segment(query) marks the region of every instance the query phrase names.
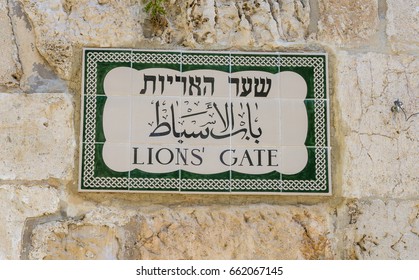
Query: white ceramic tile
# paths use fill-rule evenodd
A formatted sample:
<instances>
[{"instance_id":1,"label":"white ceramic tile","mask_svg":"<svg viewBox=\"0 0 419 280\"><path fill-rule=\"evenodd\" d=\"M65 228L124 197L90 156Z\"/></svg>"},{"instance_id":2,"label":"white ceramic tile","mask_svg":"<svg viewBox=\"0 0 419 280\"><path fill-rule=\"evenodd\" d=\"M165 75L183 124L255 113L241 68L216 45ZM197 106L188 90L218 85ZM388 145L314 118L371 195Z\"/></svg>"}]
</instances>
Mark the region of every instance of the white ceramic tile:
<instances>
[{"instance_id":1,"label":"white ceramic tile","mask_svg":"<svg viewBox=\"0 0 419 280\"><path fill-rule=\"evenodd\" d=\"M262 174L269 173L274 171L281 172L282 164L281 151L281 147L265 146L248 148L242 147L232 147L229 153L231 158L231 170L234 171L246 174Z\"/></svg>"},{"instance_id":2,"label":"white ceramic tile","mask_svg":"<svg viewBox=\"0 0 419 280\"><path fill-rule=\"evenodd\" d=\"M129 67L124 66L122 67L118 67L114 68L107 73L104 80L104 89L105 95L110 96L128 96L133 94L133 89L132 85L133 75L134 71Z\"/></svg>"},{"instance_id":3,"label":"white ceramic tile","mask_svg":"<svg viewBox=\"0 0 419 280\"><path fill-rule=\"evenodd\" d=\"M308 151L306 147L302 146L283 146L281 149L281 154L282 162L281 173L287 175L291 175L296 174L300 172L304 169L308 162Z\"/></svg>"},{"instance_id":4,"label":"white ceramic tile","mask_svg":"<svg viewBox=\"0 0 419 280\"><path fill-rule=\"evenodd\" d=\"M281 125L280 102L278 99L250 99L232 98L234 126L232 126L232 135L231 143L232 147L252 147L256 148L260 146L279 146L280 144Z\"/></svg>"},{"instance_id":5,"label":"white ceramic tile","mask_svg":"<svg viewBox=\"0 0 419 280\"><path fill-rule=\"evenodd\" d=\"M130 128L131 118L131 96L110 96L107 97L103 112L103 129L106 140L106 142L117 143L130 143L130 134L131 126Z\"/></svg>"},{"instance_id":6,"label":"white ceramic tile","mask_svg":"<svg viewBox=\"0 0 419 280\"><path fill-rule=\"evenodd\" d=\"M304 100L286 100L280 100L281 124L281 145L286 146L304 146L307 135L308 129L308 119L307 110L305 105Z\"/></svg>"},{"instance_id":7,"label":"white ceramic tile","mask_svg":"<svg viewBox=\"0 0 419 280\"><path fill-rule=\"evenodd\" d=\"M230 146L231 117L230 102L228 98L208 98L204 97L198 98L187 98L182 98L181 115L180 122L182 125L183 138L182 136L183 145L198 145L221 146Z\"/></svg>"},{"instance_id":8,"label":"white ceramic tile","mask_svg":"<svg viewBox=\"0 0 419 280\"><path fill-rule=\"evenodd\" d=\"M180 112L180 99L171 97L160 97L138 96L132 97L132 118L131 123L132 127L131 142L140 143L167 144L172 144L176 143L180 140L181 126L179 122Z\"/></svg>"},{"instance_id":9,"label":"white ceramic tile","mask_svg":"<svg viewBox=\"0 0 419 280\"><path fill-rule=\"evenodd\" d=\"M147 96L180 97L184 88L186 91L187 83L187 79L183 77L181 72L176 70L165 68L155 68L137 69L133 68L133 78L132 83L133 89L132 91L134 95Z\"/></svg>"},{"instance_id":10,"label":"white ceramic tile","mask_svg":"<svg viewBox=\"0 0 419 280\"><path fill-rule=\"evenodd\" d=\"M273 74L268 72L260 71L241 71L232 73L229 82L231 86L231 92L232 98L240 97L241 98L262 98L271 99L280 97L280 73Z\"/></svg>"},{"instance_id":11,"label":"white ceramic tile","mask_svg":"<svg viewBox=\"0 0 419 280\"><path fill-rule=\"evenodd\" d=\"M137 143L133 142L130 146L129 152L130 164L130 170L138 169L142 171L156 174L160 173L177 172L181 169L184 163L180 155L184 153L182 149L179 145L173 145L165 144L167 145L151 144ZM179 174L175 177L179 178Z\"/></svg>"},{"instance_id":12,"label":"white ceramic tile","mask_svg":"<svg viewBox=\"0 0 419 280\"><path fill-rule=\"evenodd\" d=\"M176 160L180 168L185 171L194 173L205 174L205 175L214 174L225 172L230 170L230 156L228 152L223 152L229 150L229 147L216 146L194 145L189 145L180 147L180 155L178 152Z\"/></svg>"},{"instance_id":13,"label":"white ceramic tile","mask_svg":"<svg viewBox=\"0 0 419 280\"><path fill-rule=\"evenodd\" d=\"M185 88L182 84L182 97L216 97L224 98L229 96L229 92L228 81L229 74L230 73L216 70L207 69L203 70L193 70L185 72L182 72L182 77L184 78Z\"/></svg>"},{"instance_id":14,"label":"white ceramic tile","mask_svg":"<svg viewBox=\"0 0 419 280\"><path fill-rule=\"evenodd\" d=\"M307 84L304 79L301 75L295 72L288 71L284 71L280 73L280 94L281 98L286 99L297 99L301 100L306 98L307 94Z\"/></svg>"},{"instance_id":15,"label":"white ceramic tile","mask_svg":"<svg viewBox=\"0 0 419 280\"><path fill-rule=\"evenodd\" d=\"M131 167L130 158L130 145L127 143L122 144L120 143L114 143L106 142L103 146L102 156L105 164L113 171L122 172L126 172L130 171Z\"/></svg>"}]
</instances>

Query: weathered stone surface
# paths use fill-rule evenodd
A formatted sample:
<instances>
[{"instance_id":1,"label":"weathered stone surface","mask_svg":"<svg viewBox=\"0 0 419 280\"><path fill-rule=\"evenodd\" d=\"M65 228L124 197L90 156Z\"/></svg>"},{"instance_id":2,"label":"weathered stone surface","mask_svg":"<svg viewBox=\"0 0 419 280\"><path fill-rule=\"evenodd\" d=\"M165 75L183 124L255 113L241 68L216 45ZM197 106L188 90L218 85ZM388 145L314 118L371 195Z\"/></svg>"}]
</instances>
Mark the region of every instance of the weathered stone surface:
<instances>
[{"instance_id":1,"label":"weathered stone surface","mask_svg":"<svg viewBox=\"0 0 419 280\"><path fill-rule=\"evenodd\" d=\"M8 0L0 0L0 44L1 48L0 71L0 86L5 86L10 87L19 85L19 80L22 72L20 63L18 59L17 47L16 46L12 26L10 20L9 13Z\"/></svg>"},{"instance_id":2,"label":"weathered stone surface","mask_svg":"<svg viewBox=\"0 0 419 280\"><path fill-rule=\"evenodd\" d=\"M110 1L106 2L94 0L68 0L64 1L58 0L23 0L24 9L32 22L36 38L36 44L37 48L41 54L56 70L62 78L69 79L71 72L72 56L74 47L92 46L105 47L130 47L139 38L141 38L141 29L138 23L139 19L138 13L142 5L135 1Z\"/></svg>"},{"instance_id":3,"label":"weathered stone surface","mask_svg":"<svg viewBox=\"0 0 419 280\"><path fill-rule=\"evenodd\" d=\"M359 43L369 39L378 29L379 20L378 19L378 7L377 0L319 0L320 18L318 24L318 39L332 44L341 45Z\"/></svg>"},{"instance_id":4,"label":"weathered stone surface","mask_svg":"<svg viewBox=\"0 0 419 280\"><path fill-rule=\"evenodd\" d=\"M21 245L24 225L26 218L39 216L53 213L58 210L59 200L58 193L54 188L46 187L32 186L28 187L24 186L18 186L0 185L0 207L1 211L0 218L0 259L20 259Z\"/></svg>"},{"instance_id":5,"label":"weathered stone surface","mask_svg":"<svg viewBox=\"0 0 419 280\"><path fill-rule=\"evenodd\" d=\"M310 7L309 0L286 0L284 1L272 1L272 12L276 21L278 22L280 36L282 40L293 42L296 41L303 41L309 35L308 30L310 22Z\"/></svg>"},{"instance_id":6,"label":"weathered stone surface","mask_svg":"<svg viewBox=\"0 0 419 280\"><path fill-rule=\"evenodd\" d=\"M27 16L24 12L21 2L18 0L8 1L9 5L9 15L13 25L14 35L19 55L19 62L21 63L22 73L19 83L20 89L25 92L35 93L46 93L63 92L67 91L67 87L63 81L57 77L53 70L40 55L35 46L36 44L35 36L30 22Z\"/></svg>"},{"instance_id":7,"label":"weathered stone surface","mask_svg":"<svg viewBox=\"0 0 419 280\"><path fill-rule=\"evenodd\" d=\"M308 32L310 7L308 1L304 0L294 0L280 1L268 0L246 1L211 0L199 1L188 1L186 13L186 17L169 17L169 30L178 38L184 38L183 44L193 47L230 47L250 49L256 47L272 48L284 42L304 41ZM181 1L176 1L173 5L177 5Z\"/></svg>"},{"instance_id":8,"label":"weathered stone surface","mask_svg":"<svg viewBox=\"0 0 419 280\"><path fill-rule=\"evenodd\" d=\"M132 47L141 44L150 44L154 46L173 43L189 47L200 48L243 48L247 49L256 48L273 48L285 42L300 42L305 40L308 32L310 8L308 0L289 0L285 1L263 0L250 1L242 0L234 2L226 0L174 0L164 3L167 15L158 22L153 22L144 10L144 3L140 1L123 1L71 0L64 1L58 0L22 0L24 8L32 24L36 38L36 46L40 53L63 79L69 79L71 75L74 50L85 46L112 47Z\"/></svg>"},{"instance_id":9,"label":"weathered stone surface","mask_svg":"<svg viewBox=\"0 0 419 280\"><path fill-rule=\"evenodd\" d=\"M386 201L374 199L372 200L355 201L349 204L347 209L344 210L345 214L349 213L346 226L343 231L346 240L345 242L346 256L359 259L419 259L419 225L419 201L396 201L392 200Z\"/></svg>"},{"instance_id":10,"label":"weathered stone surface","mask_svg":"<svg viewBox=\"0 0 419 280\"><path fill-rule=\"evenodd\" d=\"M419 4L417 0L388 0L387 3L387 30L386 30L392 49L396 51L414 51L417 53L419 50L419 41L418 37L419 31Z\"/></svg>"},{"instance_id":11,"label":"weathered stone surface","mask_svg":"<svg viewBox=\"0 0 419 280\"><path fill-rule=\"evenodd\" d=\"M254 205L243 207L184 207L153 209L152 207L139 209L135 211L126 211L100 208L87 214L83 220L56 222L39 225L34 231L32 237L32 250L29 256L33 259L79 258L84 259L88 258L99 259L105 258L134 259L328 259L333 258L331 241L329 237L331 230L328 211L324 205L307 207L285 206Z\"/></svg>"},{"instance_id":12,"label":"weathered stone surface","mask_svg":"<svg viewBox=\"0 0 419 280\"><path fill-rule=\"evenodd\" d=\"M339 71L337 85L337 99L340 105L341 115L343 123L339 125L344 134L345 147L343 153L343 195L347 197L362 197L371 196L407 198L411 196L415 197L419 196L419 174L417 168L417 160L419 156L419 116L413 116L407 121L403 113L392 113L391 108L397 98L403 101L407 116L419 111L419 99L416 93L419 91L419 61L413 56L395 56L372 53L352 55L343 52L338 54L339 61L338 66Z\"/></svg>"},{"instance_id":13,"label":"weathered stone surface","mask_svg":"<svg viewBox=\"0 0 419 280\"><path fill-rule=\"evenodd\" d=\"M36 249L31 252L30 258L35 259L59 259L63 260L100 259L116 259L119 247L114 230L106 226L94 225L85 225L74 222L53 222L34 230L33 245ZM42 248L37 247L41 243Z\"/></svg>"},{"instance_id":14,"label":"weathered stone surface","mask_svg":"<svg viewBox=\"0 0 419 280\"><path fill-rule=\"evenodd\" d=\"M0 136L0 144L2 148L0 155L0 180L40 180L52 177L62 179L72 179L74 164L75 140L73 124L73 108L71 96L67 94L10 94L0 93Z\"/></svg>"}]
</instances>

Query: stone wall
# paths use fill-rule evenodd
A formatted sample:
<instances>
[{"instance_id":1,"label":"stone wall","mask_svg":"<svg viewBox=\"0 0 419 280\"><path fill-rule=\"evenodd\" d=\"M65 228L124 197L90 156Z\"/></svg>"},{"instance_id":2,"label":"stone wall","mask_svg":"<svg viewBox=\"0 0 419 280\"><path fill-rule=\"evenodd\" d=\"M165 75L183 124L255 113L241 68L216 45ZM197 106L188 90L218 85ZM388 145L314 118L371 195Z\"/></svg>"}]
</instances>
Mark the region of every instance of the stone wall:
<instances>
[{"instance_id":1,"label":"stone wall","mask_svg":"<svg viewBox=\"0 0 419 280\"><path fill-rule=\"evenodd\" d=\"M0 0L0 40L2 56L0 62L0 217L0 259L419 259L419 114L407 120L402 112L392 112L391 108L397 97L401 100L408 115L419 112L419 7L416 0L170 0L165 3L167 15L158 22L152 21L144 11L144 3L140 0ZM299 196L145 194L79 193L77 189L80 118L81 47L119 47L144 49L278 51L286 52L319 51L329 53L329 82L331 106L331 126L333 195L329 197Z\"/></svg>"}]
</instances>

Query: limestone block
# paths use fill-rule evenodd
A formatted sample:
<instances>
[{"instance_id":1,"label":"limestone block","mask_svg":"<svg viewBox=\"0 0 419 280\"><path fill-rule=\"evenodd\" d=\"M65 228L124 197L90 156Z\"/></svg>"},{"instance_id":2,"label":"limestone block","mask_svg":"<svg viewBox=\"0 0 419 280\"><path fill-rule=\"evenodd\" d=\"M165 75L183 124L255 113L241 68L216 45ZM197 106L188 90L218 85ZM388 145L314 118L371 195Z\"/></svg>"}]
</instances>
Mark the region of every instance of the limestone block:
<instances>
[{"instance_id":1,"label":"limestone block","mask_svg":"<svg viewBox=\"0 0 419 280\"><path fill-rule=\"evenodd\" d=\"M191 0L187 1L179 0L168 1L164 3L167 13L161 22L152 22L149 16L144 10L144 3L140 1L123 1L71 0L66 1L56 0L22 0L24 10L32 24L36 39L36 46L39 52L63 79L70 79L72 72L72 62L76 60L73 55L76 50L84 46L97 47L132 47L140 45L152 46L161 48L162 44L175 44L193 48L202 48L209 49L224 48L249 49L259 47L267 49L276 47L282 43L304 41L308 32L310 8L308 0L289 0L283 1L261 0L254 1L246 0L235 1L223 0Z\"/></svg>"},{"instance_id":2,"label":"limestone block","mask_svg":"<svg viewBox=\"0 0 419 280\"><path fill-rule=\"evenodd\" d=\"M0 145L2 149L0 156L0 180L41 180L50 178L71 179L74 167L75 138L73 124L73 106L71 97L67 94L10 94L0 93Z\"/></svg>"},{"instance_id":3,"label":"limestone block","mask_svg":"<svg viewBox=\"0 0 419 280\"><path fill-rule=\"evenodd\" d=\"M66 91L67 86L64 81L58 78L53 69L46 63L45 59L41 57L35 46L36 44L35 36L30 22L27 16L23 11L22 3L18 0L9 1L9 15L13 24L14 35L19 55L19 60L21 64L22 71L22 75L20 79L20 89L25 92L35 93L56 92L62 92Z\"/></svg>"},{"instance_id":4,"label":"limestone block","mask_svg":"<svg viewBox=\"0 0 419 280\"><path fill-rule=\"evenodd\" d=\"M236 1L220 0L216 2L216 28L218 43L225 46L240 48L249 48L257 46L269 47L273 47L285 42L299 42L304 41L308 34L308 28L310 21L309 17L310 11L309 1L303 0L270 1L266 0L250 1Z\"/></svg>"},{"instance_id":5,"label":"limestone block","mask_svg":"<svg viewBox=\"0 0 419 280\"><path fill-rule=\"evenodd\" d=\"M2 212L0 216L0 259L20 259L21 245L25 220L30 217L35 217L53 213L58 210L59 202L58 192L54 188L37 186L32 186L28 187L24 186L18 186L0 185L0 208Z\"/></svg>"},{"instance_id":6,"label":"limestone block","mask_svg":"<svg viewBox=\"0 0 419 280\"><path fill-rule=\"evenodd\" d=\"M402 100L408 116L419 111L419 98L416 94L419 90L419 61L413 56L395 56L372 53L350 55L342 51L338 56L338 73L336 97L340 105L340 111L342 123L337 124L337 129L342 131L345 145L342 152L343 158L343 195L347 197L363 197L370 196L406 198L419 195L419 174L417 170L417 160L419 156L419 120L417 115L407 121L403 113L394 113L390 110L396 99Z\"/></svg>"},{"instance_id":7,"label":"limestone block","mask_svg":"<svg viewBox=\"0 0 419 280\"><path fill-rule=\"evenodd\" d=\"M215 0L203 0L198 2L193 1L186 9L187 20L192 31L194 40L198 43L212 44L216 42L215 33Z\"/></svg>"},{"instance_id":8,"label":"limestone block","mask_svg":"<svg viewBox=\"0 0 419 280\"><path fill-rule=\"evenodd\" d=\"M308 34L310 7L307 0L289 0L283 1L261 0L254 1L244 0L235 1L223 0L188 1L174 0L167 5L167 13L168 27L162 35L169 35L173 38L170 42L175 41L188 47L199 48L216 48L225 47L241 49L249 49L257 47L272 48L286 42L299 42L304 41Z\"/></svg>"},{"instance_id":9,"label":"limestone block","mask_svg":"<svg viewBox=\"0 0 419 280\"><path fill-rule=\"evenodd\" d=\"M320 0L319 2L320 18L318 24L318 39L332 44L341 45L360 43L371 37L378 29L379 20L378 17L378 7L377 0Z\"/></svg>"},{"instance_id":10,"label":"limestone block","mask_svg":"<svg viewBox=\"0 0 419 280\"><path fill-rule=\"evenodd\" d=\"M75 222L52 222L34 230L33 244L36 248L42 242L45 251L35 250L30 252L30 258L35 259L49 259L72 260L95 259L109 260L116 259L119 248L114 229L105 226L82 224Z\"/></svg>"},{"instance_id":11,"label":"limestone block","mask_svg":"<svg viewBox=\"0 0 419 280\"><path fill-rule=\"evenodd\" d=\"M260 46L267 45L268 42L276 42L280 39L279 35L277 23L274 19L271 11L271 7L267 1L254 1L254 4L247 1L242 1L244 2L238 4L239 8L239 13L247 19L252 29L253 36L255 43L255 45Z\"/></svg>"},{"instance_id":12,"label":"limestone block","mask_svg":"<svg viewBox=\"0 0 419 280\"><path fill-rule=\"evenodd\" d=\"M71 75L71 70L73 51L74 47L92 46L103 47L131 47L136 40L141 37L141 28L139 24L139 18L138 14L141 7L136 1L120 1L72 0L67 1L55 0L23 0L23 7L33 25L36 38L36 47L40 53L57 72L63 79L69 79Z\"/></svg>"},{"instance_id":13,"label":"limestone block","mask_svg":"<svg viewBox=\"0 0 419 280\"><path fill-rule=\"evenodd\" d=\"M417 0L388 0L387 3L387 30L386 30L392 49L396 51L419 51L419 41L418 37L419 29L419 4Z\"/></svg>"},{"instance_id":14,"label":"limestone block","mask_svg":"<svg viewBox=\"0 0 419 280\"><path fill-rule=\"evenodd\" d=\"M419 201L397 201L393 200L385 201L377 199L371 200L357 201L352 204L350 223L344 231L346 236L345 246L348 251L348 256L359 259L419 259L419 252L417 249L419 245L418 224L419 226Z\"/></svg>"},{"instance_id":15,"label":"limestone block","mask_svg":"<svg viewBox=\"0 0 419 280\"><path fill-rule=\"evenodd\" d=\"M86 214L82 220L76 221L67 220L41 224L33 231L30 258L35 259L84 258L156 259L333 259L331 232L331 223L326 205L308 206L283 206L253 205L251 206L229 206L223 207L215 206L181 207L169 208L143 207L139 209L126 210L102 207Z\"/></svg>"},{"instance_id":16,"label":"limestone block","mask_svg":"<svg viewBox=\"0 0 419 280\"><path fill-rule=\"evenodd\" d=\"M0 0L0 48L1 52L0 67L0 86L5 86L9 87L18 86L20 77L22 72L18 57L17 49L14 36L9 14L8 0Z\"/></svg>"},{"instance_id":17,"label":"limestone block","mask_svg":"<svg viewBox=\"0 0 419 280\"><path fill-rule=\"evenodd\" d=\"M305 0L286 0L284 1L269 1L271 4L271 8L275 19L278 23L280 36L282 40L291 42L295 42L304 41L308 35L308 31L310 22L310 6L309 1Z\"/></svg>"}]
</instances>

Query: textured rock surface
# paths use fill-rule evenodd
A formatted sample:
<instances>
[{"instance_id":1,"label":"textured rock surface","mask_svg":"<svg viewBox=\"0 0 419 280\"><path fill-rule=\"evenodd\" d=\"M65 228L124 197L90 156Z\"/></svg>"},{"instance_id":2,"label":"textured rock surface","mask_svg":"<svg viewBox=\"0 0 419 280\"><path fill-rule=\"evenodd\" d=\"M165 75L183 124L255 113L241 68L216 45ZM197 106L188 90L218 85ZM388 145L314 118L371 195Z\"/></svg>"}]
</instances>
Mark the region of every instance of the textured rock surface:
<instances>
[{"instance_id":1,"label":"textured rock surface","mask_svg":"<svg viewBox=\"0 0 419 280\"><path fill-rule=\"evenodd\" d=\"M69 94L36 94L32 95L0 93L0 129L1 133L0 142L2 149L0 156L0 180L40 180L52 177L63 179L70 179L73 173L75 144L73 124L73 106Z\"/></svg>"},{"instance_id":2,"label":"textured rock surface","mask_svg":"<svg viewBox=\"0 0 419 280\"><path fill-rule=\"evenodd\" d=\"M114 230L106 226L94 225L85 225L74 222L52 222L34 230L33 235L33 241L34 251L29 252L32 259L59 259L64 260L97 259L108 260L116 258L119 247ZM42 246L42 251L38 248L35 246Z\"/></svg>"},{"instance_id":3,"label":"textured rock surface","mask_svg":"<svg viewBox=\"0 0 419 280\"><path fill-rule=\"evenodd\" d=\"M370 38L378 29L378 9L377 0L319 0L320 18L318 25L318 38L323 41L334 44L357 43Z\"/></svg>"},{"instance_id":4,"label":"textured rock surface","mask_svg":"<svg viewBox=\"0 0 419 280\"><path fill-rule=\"evenodd\" d=\"M16 259L20 258L21 246L25 220L30 217L35 217L52 213L58 210L59 200L58 193L55 189L48 187L30 186L18 186L0 185L0 207L1 211L0 220L0 259Z\"/></svg>"},{"instance_id":5,"label":"textured rock surface","mask_svg":"<svg viewBox=\"0 0 419 280\"><path fill-rule=\"evenodd\" d=\"M419 89L419 62L415 56L395 56L372 53L353 55L345 53L339 53L339 75L337 95L342 111L346 147L343 156L344 183L343 188L344 195L348 197L380 196L399 197L419 196L418 186L419 178L418 168L419 148L419 123L418 116L412 117L407 122L402 112L397 114L391 112L391 105L398 98L404 102L404 107L408 115L419 112L419 97L417 93Z\"/></svg>"},{"instance_id":6,"label":"textured rock surface","mask_svg":"<svg viewBox=\"0 0 419 280\"><path fill-rule=\"evenodd\" d=\"M58 0L23 0L24 8L33 24L36 37L36 45L39 52L56 70L60 76L66 79L70 78L73 50L74 47L92 46L105 47L114 47L119 46L130 47L139 38L141 38L141 32L140 25L137 23L139 19L138 13L141 8L139 4L134 1L110 1L98 3L98 0L68 0L64 1Z\"/></svg>"},{"instance_id":7,"label":"textured rock surface","mask_svg":"<svg viewBox=\"0 0 419 280\"><path fill-rule=\"evenodd\" d=\"M0 71L0 86L5 86L10 87L17 86L22 72L20 63L18 59L18 55L17 48L15 43L12 25L10 20L8 2L7 0L0 0L0 44L1 48Z\"/></svg>"},{"instance_id":8,"label":"textured rock surface","mask_svg":"<svg viewBox=\"0 0 419 280\"><path fill-rule=\"evenodd\" d=\"M58 92L67 92L67 85L60 79L58 79L57 75L45 61L41 56L36 48L36 41L32 26L26 14L23 9L21 1L17 0L9 0L9 15L13 24L14 35L19 55L19 62L21 63L22 73L19 86L24 92L35 93L43 93L47 92L51 93Z\"/></svg>"},{"instance_id":9,"label":"textured rock surface","mask_svg":"<svg viewBox=\"0 0 419 280\"><path fill-rule=\"evenodd\" d=\"M151 208L143 208L136 211L124 211L113 209L98 209L86 215L83 220L56 222L40 225L34 230L32 238L32 250L29 255L31 259L67 258L86 259L90 258L151 259L328 259L333 258L330 236L332 230L325 206L303 207L287 207L263 205L255 205L248 207L184 207L155 209Z\"/></svg>"},{"instance_id":10,"label":"textured rock surface","mask_svg":"<svg viewBox=\"0 0 419 280\"><path fill-rule=\"evenodd\" d=\"M70 79L74 50L86 46L111 47L132 47L142 43L161 47L161 44L179 44L187 47L204 48L239 48L250 49L258 47L271 48L285 42L304 41L308 32L310 8L308 0L290 0L284 1L262 0L251 1L203 0L173 0L166 3L167 16L162 22L157 24L150 21L148 16L143 10L143 3L139 1L124 1L70 0L63 1L59 0L23 0L24 9L33 25L36 38L36 46L40 53L63 79Z\"/></svg>"},{"instance_id":11,"label":"textured rock surface","mask_svg":"<svg viewBox=\"0 0 419 280\"><path fill-rule=\"evenodd\" d=\"M347 256L359 259L419 259L419 225L419 201L396 201L392 200L386 201L374 199L367 201L357 201L350 203L345 211L350 214L346 227L344 231L347 239Z\"/></svg>"},{"instance_id":12,"label":"textured rock surface","mask_svg":"<svg viewBox=\"0 0 419 280\"><path fill-rule=\"evenodd\" d=\"M387 13L387 34L389 38L392 49L396 51L418 51L419 47L418 37L419 31L419 3L415 0L388 0L387 3L388 8Z\"/></svg>"}]
</instances>

